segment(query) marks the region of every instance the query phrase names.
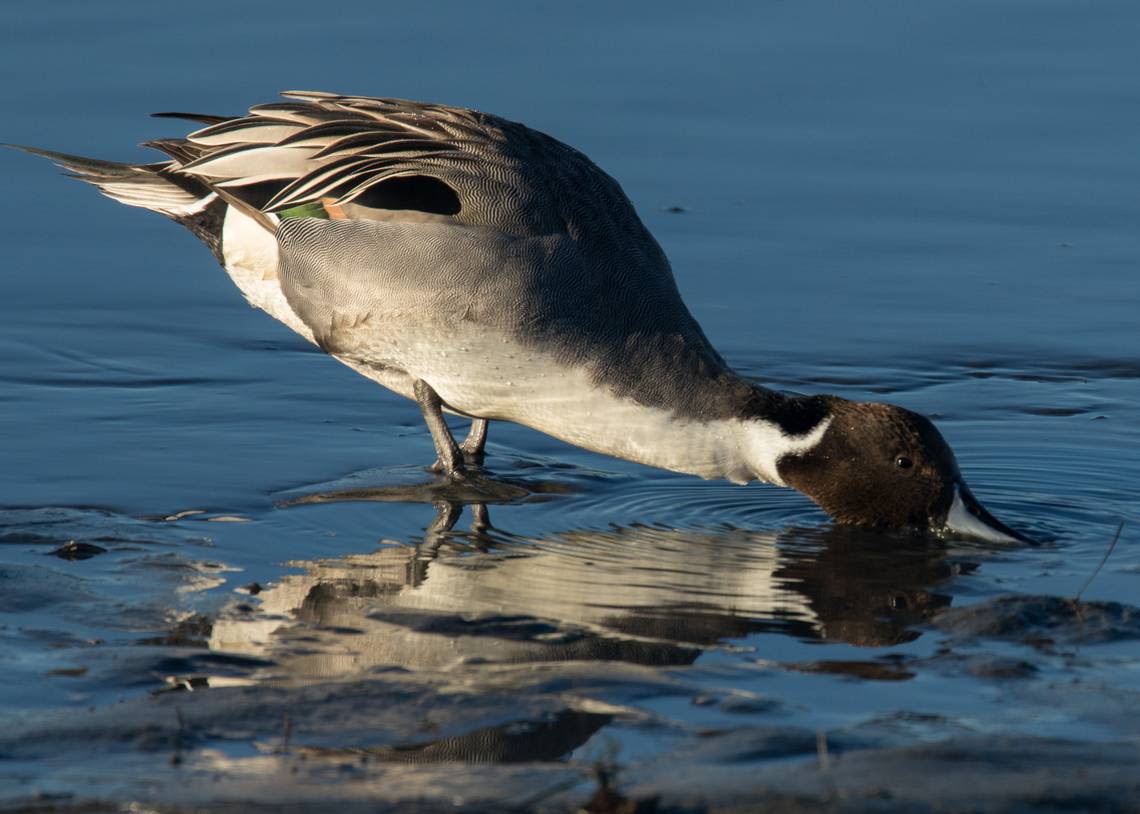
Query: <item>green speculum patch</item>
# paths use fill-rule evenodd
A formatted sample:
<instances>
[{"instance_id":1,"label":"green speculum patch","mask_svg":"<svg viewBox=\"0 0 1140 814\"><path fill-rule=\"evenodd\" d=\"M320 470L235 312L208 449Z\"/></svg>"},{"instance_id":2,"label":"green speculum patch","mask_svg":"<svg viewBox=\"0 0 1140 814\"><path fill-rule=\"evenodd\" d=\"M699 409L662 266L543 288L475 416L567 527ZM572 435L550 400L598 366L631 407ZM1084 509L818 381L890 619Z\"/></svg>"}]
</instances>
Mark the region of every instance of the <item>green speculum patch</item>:
<instances>
[{"instance_id":1,"label":"green speculum patch","mask_svg":"<svg viewBox=\"0 0 1140 814\"><path fill-rule=\"evenodd\" d=\"M330 219L330 216L321 202L310 202L276 212L281 219L292 218L313 218Z\"/></svg>"}]
</instances>

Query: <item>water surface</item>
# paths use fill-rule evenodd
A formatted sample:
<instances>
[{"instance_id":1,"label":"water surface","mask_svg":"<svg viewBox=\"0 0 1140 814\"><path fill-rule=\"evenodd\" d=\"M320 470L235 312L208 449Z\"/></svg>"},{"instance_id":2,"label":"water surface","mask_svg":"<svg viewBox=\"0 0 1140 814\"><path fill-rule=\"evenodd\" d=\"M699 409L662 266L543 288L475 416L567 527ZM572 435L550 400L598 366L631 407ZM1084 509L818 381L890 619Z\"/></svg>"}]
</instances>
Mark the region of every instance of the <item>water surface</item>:
<instances>
[{"instance_id":1,"label":"water surface","mask_svg":"<svg viewBox=\"0 0 1140 814\"><path fill-rule=\"evenodd\" d=\"M415 406L356 376L245 304L200 244L159 217L107 202L28 156L5 153L0 292L0 716L0 783L6 800L47 794L62 807L89 798L213 804L232 799L368 806L405 799L573 807L589 796L595 762L617 762L624 794L749 794L763 788L817 795L821 741L836 759L832 783L844 784L843 767L906 765L905 752L968 742L1105 769L1137 736L1136 528L1140 527L1139 167L1140 75L1135 4L815 2L694 13L682 4L513 8L341 3L334 17L294 3L200 4L173 19L135 1L106 10L76 1L7 10L0 67L8 113L0 138L114 159L143 159L135 143L178 131L145 113L173 108L233 114L290 86L418 98L480 107L528 123L579 147L619 180L670 257L684 298L731 364L777 388L890 401L935 417L976 493L997 516L1045 542L1015 549L837 529L801 495L768 487L703 482L589 454L522 428L492 425L488 466L497 477L523 484L523 496L489 505L445 505L423 468L433 452ZM1068 602L1094 573L1120 521L1124 533L1078 605ZM905 776L874 781L907 800ZM1024 788L976 783L989 800ZM1113 776L1093 774L1090 787L1114 794Z\"/></svg>"}]
</instances>

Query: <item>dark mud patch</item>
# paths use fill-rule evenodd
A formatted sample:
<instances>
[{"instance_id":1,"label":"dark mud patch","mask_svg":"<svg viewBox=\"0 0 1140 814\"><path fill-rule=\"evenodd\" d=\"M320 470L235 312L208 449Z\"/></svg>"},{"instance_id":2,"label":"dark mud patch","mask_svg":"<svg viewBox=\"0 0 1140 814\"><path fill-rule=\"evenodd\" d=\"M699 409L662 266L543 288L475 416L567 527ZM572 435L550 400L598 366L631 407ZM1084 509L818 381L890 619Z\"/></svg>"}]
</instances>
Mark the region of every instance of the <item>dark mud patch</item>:
<instances>
[{"instance_id":1,"label":"dark mud patch","mask_svg":"<svg viewBox=\"0 0 1140 814\"><path fill-rule=\"evenodd\" d=\"M72 540L50 552L54 556L69 561L74 561L90 559L101 554L107 553L108 549L92 543L85 543Z\"/></svg>"},{"instance_id":2,"label":"dark mud patch","mask_svg":"<svg viewBox=\"0 0 1140 814\"><path fill-rule=\"evenodd\" d=\"M1039 674L1041 668L1028 660L995 654L985 653L956 653L948 650L932 658L914 662L913 666L917 669L933 669L948 675L966 675L985 680L1009 680L1033 678Z\"/></svg>"},{"instance_id":3,"label":"dark mud patch","mask_svg":"<svg viewBox=\"0 0 1140 814\"><path fill-rule=\"evenodd\" d=\"M915 674L891 662L868 660L830 660L787 665L788 669L806 673L836 675L864 681L904 681L914 678Z\"/></svg>"},{"instance_id":4,"label":"dark mud patch","mask_svg":"<svg viewBox=\"0 0 1140 814\"><path fill-rule=\"evenodd\" d=\"M805 760L764 764L746 773L731 765L695 765L683 773L651 775L629 785L629 795L656 793L664 802L679 809L736 814L757 811L810 812L921 812L954 811L992 812L1083 811L1122 812L1135 810L1135 801L1140 798L1140 776L1135 771L1137 745L1133 742L1093 744L1046 738L968 736L937 743L895 748L866 748L824 755L815 751ZM808 740L801 734L799 746L806 750Z\"/></svg>"},{"instance_id":5,"label":"dark mud patch","mask_svg":"<svg viewBox=\"0 0 1140 814\"><path fill-rule=\"evenodd\" d=\"M936 629L948 634L957 642L986 638L1014 641L1045 649L1055 644L1090 644L1140 638L1140 609L1115 602L1085 602L1054 596L1005 595L960 608L953 608L940 613L931 622Z\"/></svg>"}]
</instances>

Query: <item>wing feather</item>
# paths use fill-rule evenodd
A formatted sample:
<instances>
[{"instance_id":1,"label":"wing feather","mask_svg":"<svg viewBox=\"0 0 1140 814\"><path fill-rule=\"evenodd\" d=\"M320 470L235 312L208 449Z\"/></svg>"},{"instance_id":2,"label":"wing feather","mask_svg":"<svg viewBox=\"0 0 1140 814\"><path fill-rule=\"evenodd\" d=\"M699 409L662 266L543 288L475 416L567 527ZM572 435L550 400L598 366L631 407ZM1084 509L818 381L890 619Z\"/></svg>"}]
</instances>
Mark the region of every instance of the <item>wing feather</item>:
<instances>
[{"instance_id":1,"label":"wing feather","mask_svg":"<svg viewBox=\"0 0 1140 814\"><path fill-rule=\"evenodd\" d=\"M188 135L186 140L209 147L228 146L238 144L274 144L306 128L304 124L270 119L260 120L247 117L229 121L199 130Z\"/></svg>"},{"instance_id":2,"label":"wing feather","mask_svg":"<svg viewBox=\"0 0 1140 814\"><path fill-rule=\"evenodd\" d=\"M206 155L180 168L183 173L217 181L250 178L257 176L268 178L294 178L307 172L312 166L313 150L300 147L282 147L276 144L268 145L258 144L254 146L238 145L228 150Z\"/></svg>"},{"instance_id":3,"label":"wing feather","mask_svg":"<svg viewBox=\"0 0 1140 814\"><path fill-rule=\"evenodd\" d=\"M628 202L616 184L578 152L522 125L474 110L398 99L340 95L313 91L288 91L279 102L252 106L244 117L184 116L205 124L181 139L160 139L147 144L169 155L163 173L210 189L269 229L276 230L279 212L304 205L353 205L351 218L388 219L386 212L402 210L452 218L456 224L489 226L517 235L619 231L629 225L618 213L628 211Z\"/></svg>"}]
</instances>

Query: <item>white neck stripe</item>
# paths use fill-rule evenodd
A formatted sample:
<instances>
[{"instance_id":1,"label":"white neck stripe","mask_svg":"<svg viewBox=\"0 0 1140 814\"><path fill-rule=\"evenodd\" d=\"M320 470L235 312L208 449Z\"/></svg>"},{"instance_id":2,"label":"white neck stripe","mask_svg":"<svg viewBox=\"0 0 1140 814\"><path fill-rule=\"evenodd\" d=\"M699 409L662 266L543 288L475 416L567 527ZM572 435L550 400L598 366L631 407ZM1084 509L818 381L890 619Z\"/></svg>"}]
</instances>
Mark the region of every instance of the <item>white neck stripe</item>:
<instances>
[{"instance_id":1,"label":"white neck stripe","mask_svg":"<svg viewBox=\"0 0 1140 814\"><path fill-rule=\"evenodd\" d=\"M780 458L786 455L803 453L813 448L820 442L831 423L832 417L828 416L808 432L798 436L788 435L775 424L761 418L744 422L751 426L747 456L755 468L754 476L779 486L787 485L780 476L777 465Z\"/></svg>"}]
</instances>

